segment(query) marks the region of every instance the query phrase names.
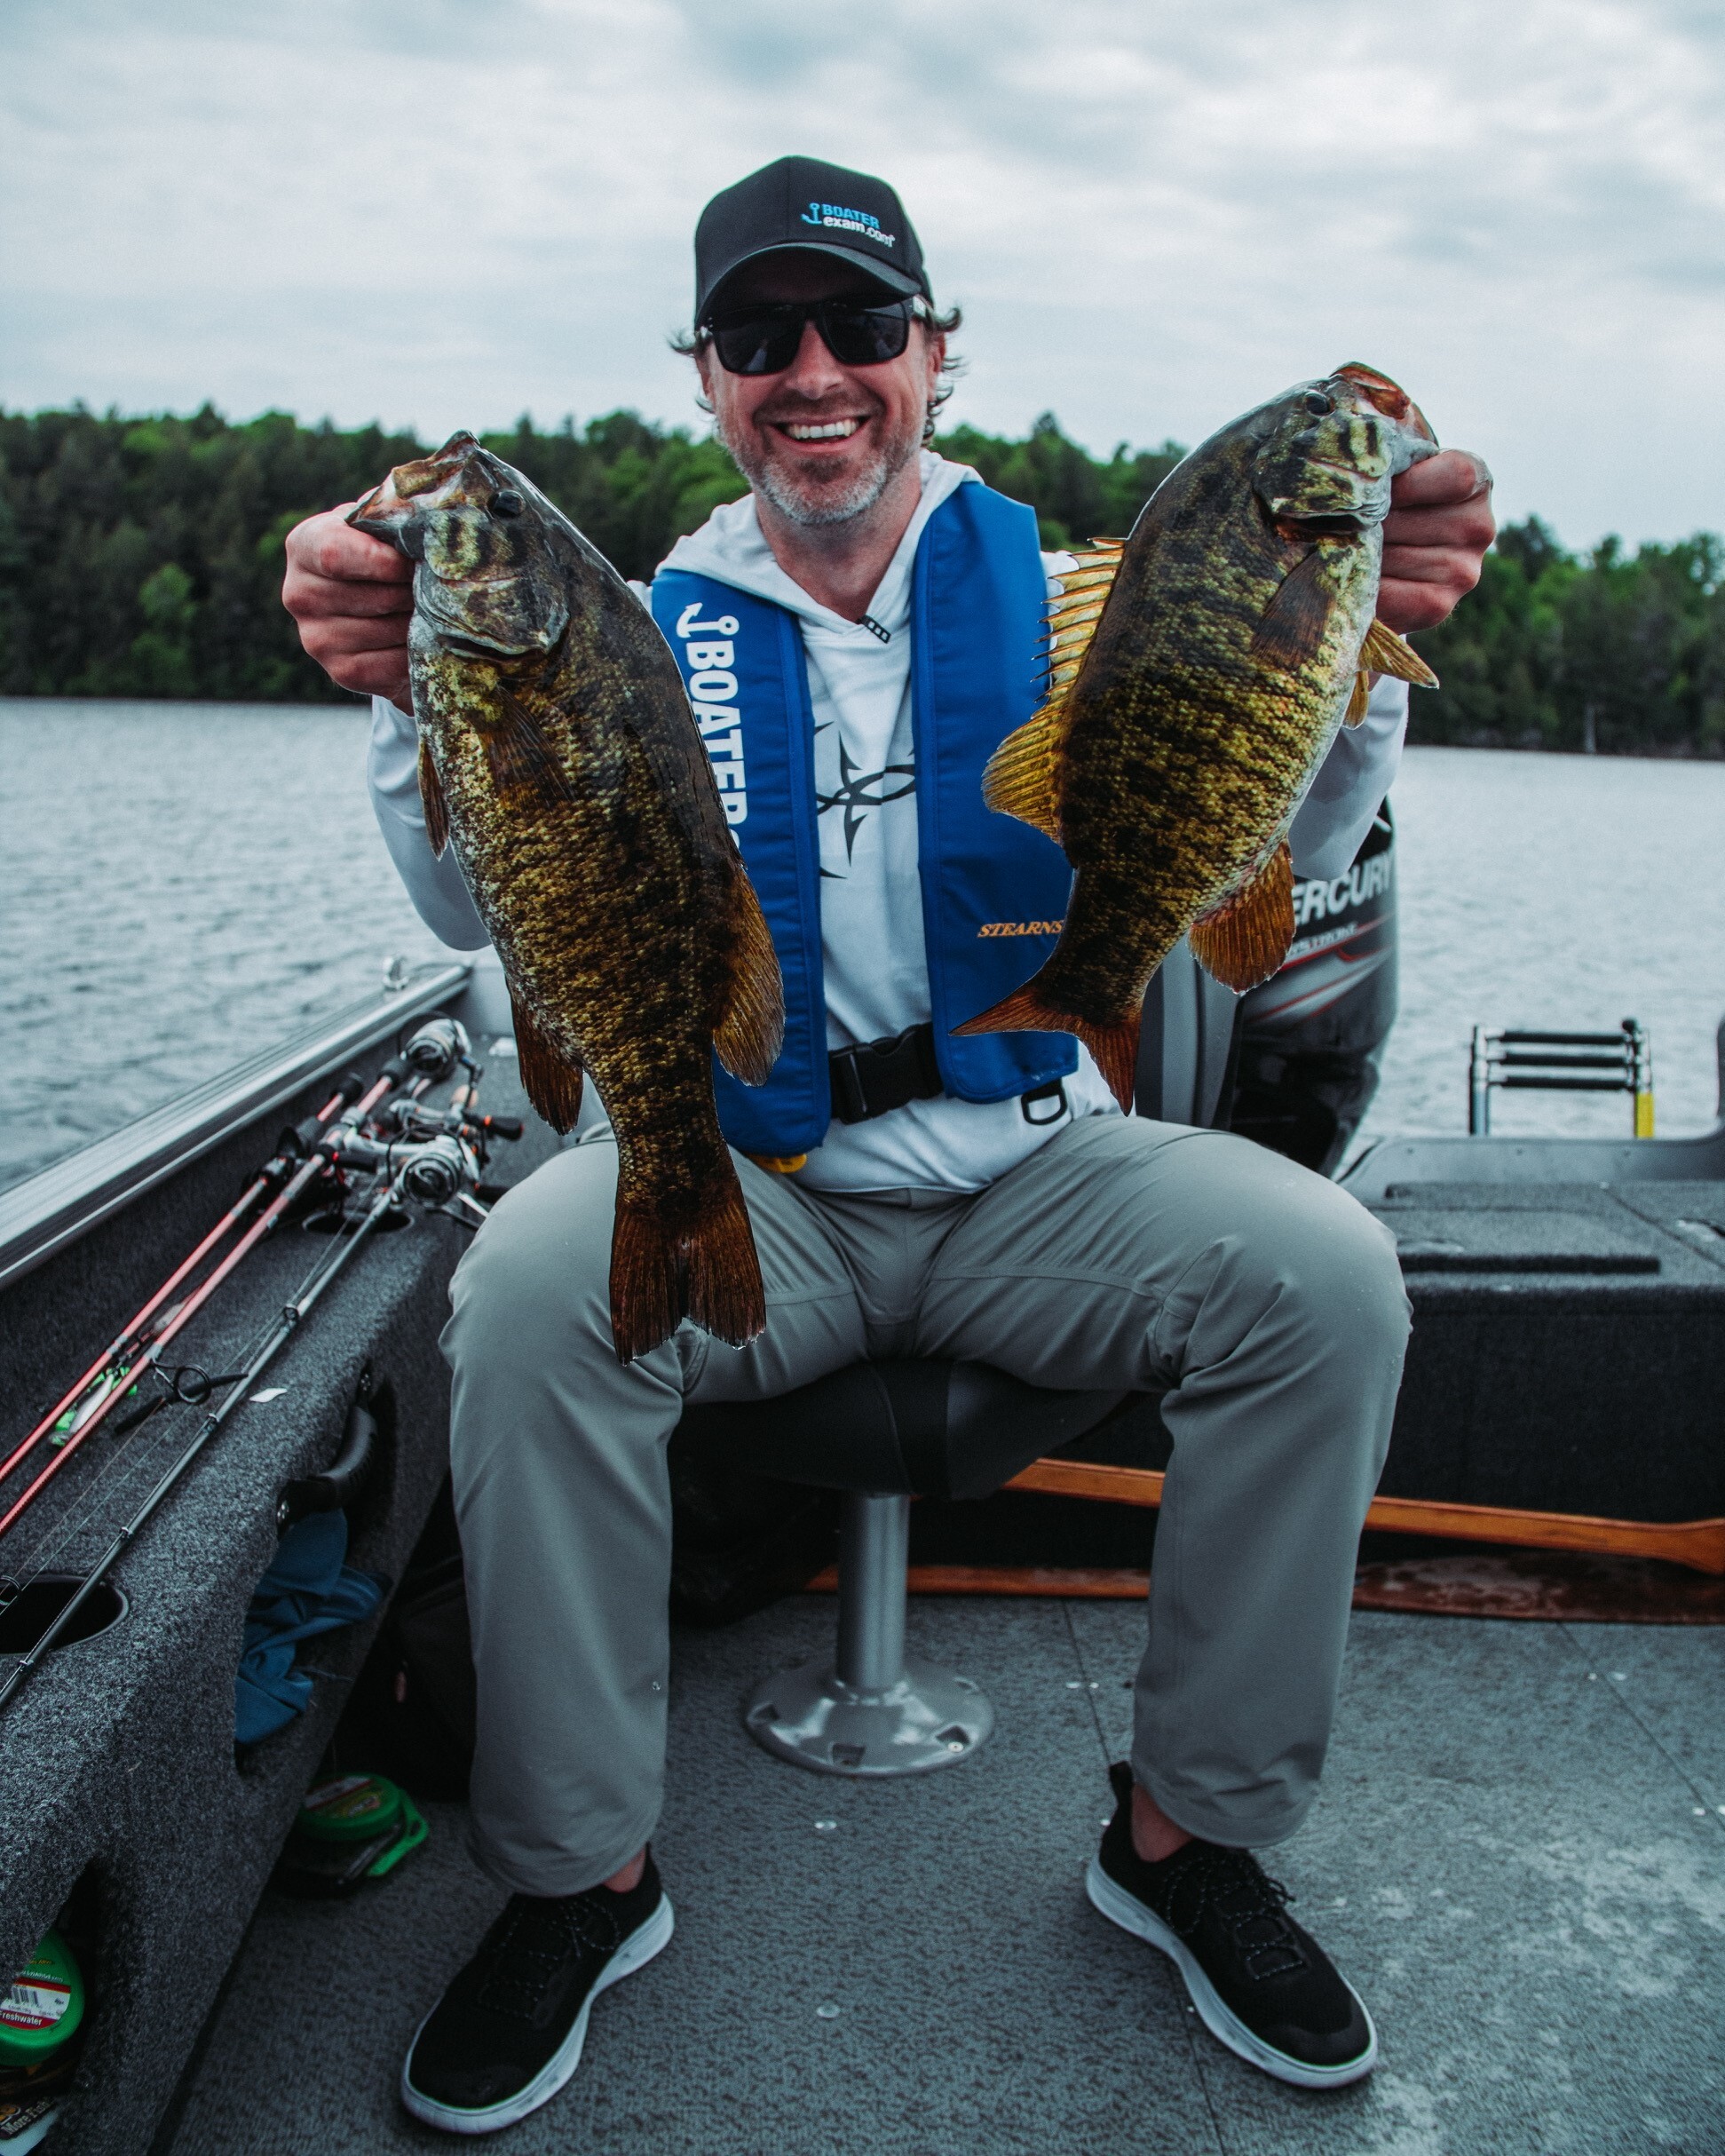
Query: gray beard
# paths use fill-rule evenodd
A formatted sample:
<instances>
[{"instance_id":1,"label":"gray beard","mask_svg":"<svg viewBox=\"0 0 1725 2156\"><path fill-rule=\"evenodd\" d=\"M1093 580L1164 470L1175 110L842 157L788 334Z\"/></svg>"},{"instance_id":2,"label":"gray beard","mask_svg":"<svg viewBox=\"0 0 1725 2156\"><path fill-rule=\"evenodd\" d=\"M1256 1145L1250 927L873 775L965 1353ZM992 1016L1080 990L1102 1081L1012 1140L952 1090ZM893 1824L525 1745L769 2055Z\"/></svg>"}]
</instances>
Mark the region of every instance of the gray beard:
<instances>
[{"instance_id":1,"label":"gray beard","mask_svg":"<svg viewBox=\"0 0 1725 2156\"><path fill-rule=\"evenodd\" d=\"M768 456L756 453L752 442L747 450L719 427L719 438L756 492L765 498L786 519L808 528L833 527L865 514L875 505L894 477L918 451L921 438L885 443L874 461L843 488L795 485Z\"/></svg>"}]
</instances>

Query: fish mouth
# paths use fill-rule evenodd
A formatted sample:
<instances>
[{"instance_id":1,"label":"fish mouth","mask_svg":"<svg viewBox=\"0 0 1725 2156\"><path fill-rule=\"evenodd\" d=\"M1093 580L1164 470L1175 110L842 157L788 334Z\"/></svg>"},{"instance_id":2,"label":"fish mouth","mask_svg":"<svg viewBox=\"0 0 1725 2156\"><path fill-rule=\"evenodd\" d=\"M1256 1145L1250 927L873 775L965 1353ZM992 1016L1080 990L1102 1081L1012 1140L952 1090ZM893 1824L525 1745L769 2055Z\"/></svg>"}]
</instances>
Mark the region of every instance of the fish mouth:
<instances>
[{"instance_id":1,"label":"fish mouth","mask_svg":"<svg viewBox=\"0 0 1725 2156\"><path fill-rule=\"evenodd\" d=\"M471 433L461 431L430 456L397 466L354 506L345 520L356 528L380 538L393 538L404 522L424 506L442 506L451 499L451 484L458 481L471 456L482 454L481 445ZM441 495L442 501L427 501Z\"/></svg>"},{"instance_id":2,"label":"fish mouth","mask_svg":"<svg viewBox=\"0 0 1725 2156\"><path fill-rule=\"evenodd\" d=\"M1379 413L1397 423L1408 432L1437 448L1437 438L1420 408L1398 384L1365 362L1350 361L1338 369L1333 379L1346 380L1358 389Z\"/></svg>"}]
</instances>

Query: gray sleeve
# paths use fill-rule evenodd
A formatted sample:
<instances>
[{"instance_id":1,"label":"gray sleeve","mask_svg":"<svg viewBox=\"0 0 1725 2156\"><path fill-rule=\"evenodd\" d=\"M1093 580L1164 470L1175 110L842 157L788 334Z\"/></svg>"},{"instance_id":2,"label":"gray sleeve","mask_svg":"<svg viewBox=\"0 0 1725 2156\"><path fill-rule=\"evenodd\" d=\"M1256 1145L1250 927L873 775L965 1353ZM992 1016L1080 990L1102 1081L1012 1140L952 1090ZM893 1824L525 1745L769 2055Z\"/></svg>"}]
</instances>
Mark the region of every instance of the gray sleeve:
<instances>
[{"instance_id":1,"label":"gray sleeve","mask_svg":"<svg viewBox=\"0 0 1725 2156\"><path fill-rule=\"evenodd\" d=\"M372 806L387 850L422 920L443 943L459 950L486 947L491 940L476 910L452 847L434 857L425 827L417 777L417 734L414 720L382 697L374 697L367 776Z\"/></svg>"},{"instance_id":2,"label":"gray sleeve","mask_svg":"<svg viewBox=\"0 0 1725 2156\"><path fill-rule=\"evenodd\" d=\"M1408 687L1405 682L1385 675L1373 686L1365 717L1357 727L1342 727L1295 814L1288 836L1294 872L1300 877L1333 879L1349 868L1398 770L1407 721Z\"/></svg>"}]
</instances>

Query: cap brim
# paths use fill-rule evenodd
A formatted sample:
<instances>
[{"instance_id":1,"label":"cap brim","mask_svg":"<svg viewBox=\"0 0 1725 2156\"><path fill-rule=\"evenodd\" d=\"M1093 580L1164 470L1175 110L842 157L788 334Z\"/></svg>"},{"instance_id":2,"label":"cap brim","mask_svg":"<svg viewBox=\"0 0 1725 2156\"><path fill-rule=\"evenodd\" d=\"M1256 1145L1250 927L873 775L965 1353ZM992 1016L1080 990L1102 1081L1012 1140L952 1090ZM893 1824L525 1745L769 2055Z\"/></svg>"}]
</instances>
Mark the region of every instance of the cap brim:
<instances>
[{"instance_id":1,"label":"cap brim","mask_svg":"<svg viewBox=\"0 0 1725 2156\"><path fill-rule=\"evenodd\" d=\"M700 312L704 319L721 300L728 286L745 268L772 256L795 254L830 256L863 273L872 281L897 297L914 297L923 293L921 282L872 256L846 246L827 242L780 242L755 250L730 266L708 292Z\"/></svg>"}]
</instances>

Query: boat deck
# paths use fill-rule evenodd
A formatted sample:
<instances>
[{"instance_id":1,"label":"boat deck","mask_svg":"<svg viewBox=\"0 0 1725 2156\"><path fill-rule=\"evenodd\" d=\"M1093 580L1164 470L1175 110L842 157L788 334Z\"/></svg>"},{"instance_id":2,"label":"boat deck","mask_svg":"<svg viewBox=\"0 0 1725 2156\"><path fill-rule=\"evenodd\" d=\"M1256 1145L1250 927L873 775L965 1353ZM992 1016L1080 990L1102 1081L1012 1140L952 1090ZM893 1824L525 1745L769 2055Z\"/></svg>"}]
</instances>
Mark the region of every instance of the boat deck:
<instances>
[{"instance_id":1,"label":"boat deck","mask_svg":"<svg viewBox=\"0 0 1725 2156\"><path fill-rule=\"evenodd\" d=\"M992 1742L953 1771L880 1787L817 1776L773 1761L743 1733L737 1702L764 1669L831 1643L831 1599L801 1596L723 1632L680 1634L674 1664L669 1798L655 1846L677 1914L677 1935L657 1962L601 2000L576 2081L503 2142L513 2156L582 2149L630 2156L1633 2156L1725 2150L1725 1629L1533 1624L1357 1613L1325 1795L1311 1822L1270 1864L1367 2000L1379 2025L1382 2063L1369 2082L1325 2097L1276 2085L1215 2045L1191 2012L1171 1965L1103 1922L1085 1901L1080 1877L1109 1804L1104 1764L1125 1750L1143 1604L923 1599L911 1605L912 1651L954 1662L985 1684L1001 1716ZM305 1904L268 1894L155 2150L162 2156L337 2156L450 2145L398 2109L394 2077L412 2031L502 1899L465 1854L462 1806L439 1805L430 1844L387 1882L349 1904Z\"/></svg>"}]
</instances>

